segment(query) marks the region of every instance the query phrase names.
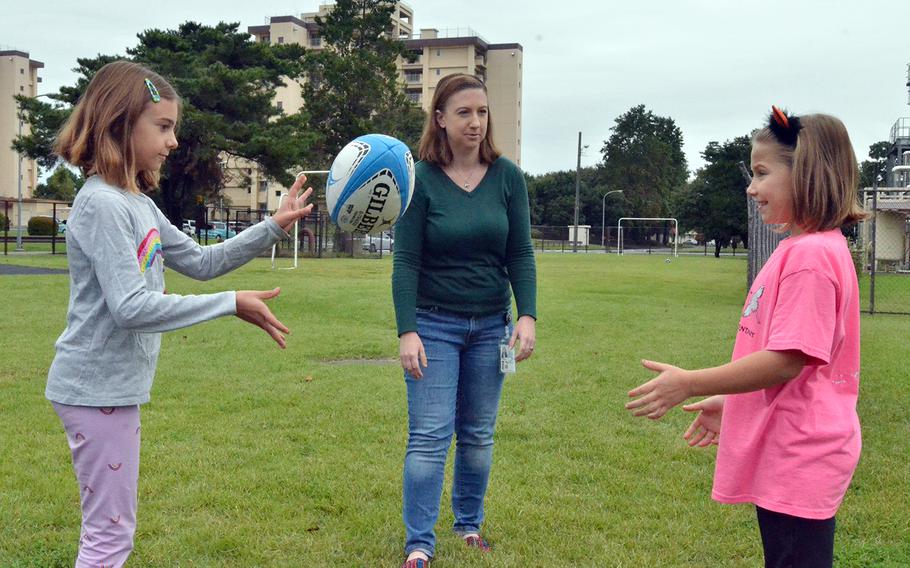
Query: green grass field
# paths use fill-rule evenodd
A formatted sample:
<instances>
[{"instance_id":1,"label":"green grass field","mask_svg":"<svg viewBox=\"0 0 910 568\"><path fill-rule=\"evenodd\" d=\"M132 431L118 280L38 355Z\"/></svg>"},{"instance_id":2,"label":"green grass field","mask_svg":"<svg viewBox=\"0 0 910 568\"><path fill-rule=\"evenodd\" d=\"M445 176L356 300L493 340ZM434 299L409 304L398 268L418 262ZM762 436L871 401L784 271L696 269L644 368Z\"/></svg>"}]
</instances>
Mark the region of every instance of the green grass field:
<instances>
[{"instance_id":1,"label":"green grass field","mask_svg":"<svg viewBox=\"0 0 910 568\"><path fill-rule=\"evenodd\" d=\"M232 317L166 334L151 403L144 406L139 528L130 567L300 567L333 566L397 567L402 560L403 530L400 519L401 467L406 439L405 389L398 365L332 364L337 360L397 357L390 289L391 259L375 260L304 260L297 271L272 271L264 258L218 280L199 284L168 271L170 293L201 293L230 289L284 289L271 307L292 330L287 351L278 350L264 333ZM539 254L539 323L536 355L507 380L500 415L485 529L496 550L487 558L464 548L450 532L449 491L444 494L436 566L751 567L760 565L761 550L752 507L719 505L709 499L715 449L690 450L680 437L690 417L676 409L658 423L630 417L623 408L627 390L652 376L637 363L642 356L687 367L718 364L729 358L745 290L745 261L686 256L665 264L663 257ZM72 567L79 528L78 492L62 427L43 393L54 341L63 328L68 293L66 276L0 276L0 349L4 355L0 367L0 567ZM863 457L838 516L836 567L904 567L910 565L908 434L910 430L910 381L906 359L910 316L863 316L863 370L860 405L864 436ZM64 267L64 256L4 257L0 262Z\"/></svg>"}]
</instances>

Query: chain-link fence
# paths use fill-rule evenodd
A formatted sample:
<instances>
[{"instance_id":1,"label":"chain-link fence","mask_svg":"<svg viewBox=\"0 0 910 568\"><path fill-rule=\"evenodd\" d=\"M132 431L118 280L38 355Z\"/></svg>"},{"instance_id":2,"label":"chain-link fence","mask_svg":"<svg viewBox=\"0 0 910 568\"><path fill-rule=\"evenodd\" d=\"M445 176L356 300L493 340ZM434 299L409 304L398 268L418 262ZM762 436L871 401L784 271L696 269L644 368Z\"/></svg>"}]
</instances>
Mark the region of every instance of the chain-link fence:
<instances>
[{"instance_id":1,"label":"chain-link fence","mask_svg":"<svg viewBox=\"0 0 910 568\"><path fill-rule=\"evenodd\" d=\"M30 199L23 201L21 215L18 201L13 199L1 199L0 207L0 236L3 254L24 253L66 254L66 220L71 209L67 202ZM297 224L297 254L301 257L314 257L381 258L390 254L394 245L394 238L391 230L375 235L357 235L339 230L325 211L317 210ZM238 207L200 206L193 211L192 218L182 220L178 228L203 245L216 244L241 232L274 212ZM294 256L294 240L290 237L279 242L276 249L276 257ZM270 256L272 250L265 250L261 256Z\"/></svg>"},{"instance_id":2,"label":"chain-link fence","mask_svg":"<svg viewBox=\"0 0 910 568\"><path fill-rule=\"evenodd\" d=\"M596 225L579 225L577 234L574 226L531 225L531 236L535 250L539 252L587 252L617 254L619 250L619 237L620 229L615 225L602 226ZM647 254L664 255L673 254L674 249L672 223L665 222L638 223L631 221L624 221L621 228L622 234L621 247L623 254ZM695 232L688 232L679 235L676 249L680 255L714 255L714 242ZM745 256L748 251L739 242L735 242L721 250L724 256Z\"/></svg>"},{"instance_id":3,"label":"chain-link fence","mask_svg":"<svg viewBox=\"0 0 910 568\"><path fill-rule=\"evenodd\" d=\"M873 217L857 226L854 244L854 257L860 277L863 310L872 313L910 314L910 188L878 188L863 190L862 195L864 207Z\"/></svg>"},{"instance_id":4,"label":"chain-link fence","mask_svg":"<svg viewBox=\"0 0 910 568\"><path fill-rule=\"evenodd\" d=\"M345 257L350 258L381 258L391 253L394 245L394 238L392 230L374 235L360 235L340 230L332 221L326 211L316 210L297 224L297 253L300 257L321 258ZM203 245L212 244L231 237L252 225L259 222L272 212L247 208L210 206L197 210L196 219L184 222L184 231L193 236ZM285 257L294 256L294 245L293 236L278 242L276 256ZM264 251L263 256L271 255L271 251Z\"/></svg>"}]
</instances>

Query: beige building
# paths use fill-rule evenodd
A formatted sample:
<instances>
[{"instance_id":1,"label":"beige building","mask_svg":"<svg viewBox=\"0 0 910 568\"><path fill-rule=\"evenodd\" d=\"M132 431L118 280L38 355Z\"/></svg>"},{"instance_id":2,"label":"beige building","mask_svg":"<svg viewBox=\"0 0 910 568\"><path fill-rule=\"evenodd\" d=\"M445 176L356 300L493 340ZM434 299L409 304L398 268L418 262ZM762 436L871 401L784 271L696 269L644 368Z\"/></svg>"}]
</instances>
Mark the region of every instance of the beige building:
<instances>
[{"instance_id":1,"label":"beige building","mask_svg":"<svg viewBox=\"0 0 910 568\"><path fill-rule=\"evenodd\" d=\"M19 133L28 134L28 124L19 122L17 104L13 97L18 94L33 97L37 96L38 85L41 81L37 71L45 66L42 62L31 60L28 53L16 50L2 50L0 54L0 200L17 200L19 188L19 154L10 148L13 140ZM21 166L22 197L27 200L31 198L38 181L37 163L33 160L23 158ZM35 214L33 204L26 202L22 215L23 226ZM17 215L15 203L9 209L11 228L15 227ZM0 204L0 212L4 211Z\"/></svg>"},{"instance_id":2,"label":"beige building","mask_svg":"<svg viewBox=\"0 0 910 568\"><path fill-rule=\"evenodd\" d=\"M520 165L521 161L521 116L523 51L521 45L516 43L490 44L470 29L439 30L435 29L421 29L419 36L403 40L406 46L416 57L411 61L398 61L406 91L412 101L419 102L427 112L438 82L444 76L455 73L472 74L482 79L487 86L491 117L494 124L494 142L507 158Z\"/></svg>"},{"instance_id":3,"label":"beige building","mask_svg":"<svg viewBox=\"0 0 910 568\"><path fill-rule=\"evenodd\" d=\"M414 11L404 3L398 2L391 18L389 35L402 41L412 54L411 61L400 59L398 65L403 91L427 111L437 83L443 76L454 73L471 73L483 79L488 89L491 115L495 125L494 132L496 144L506 157L521 165L522 46L516 43L491 44L469 29L440 30L423 28L417 36L413 33ZM299 44L311 49L323 49L315 18L327 16L333 4L321 4L318 12L304 13L299 16L271 16L268 24L248 27L248 31L257 41L278 44ZM225 193L233 206L248 206L252 209L274 209L284 188L275 182L265 179L252 164L236 162L229 172ZM291 83L276 92L275 104L286 113L294 113L304 105L300 85Z\"/></svg>"}]
</instances>

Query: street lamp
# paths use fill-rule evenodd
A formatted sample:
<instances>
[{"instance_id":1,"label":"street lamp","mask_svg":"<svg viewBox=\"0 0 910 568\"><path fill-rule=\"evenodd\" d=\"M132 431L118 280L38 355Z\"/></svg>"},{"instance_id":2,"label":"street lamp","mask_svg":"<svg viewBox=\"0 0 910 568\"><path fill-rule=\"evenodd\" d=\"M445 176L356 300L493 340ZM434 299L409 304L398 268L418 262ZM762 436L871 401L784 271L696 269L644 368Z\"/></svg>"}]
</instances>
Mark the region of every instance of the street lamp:
<instances>
[{"instance_id":1,"label":"street lamp","mask_svg":"<svg viewBox=\"0 0 910 568\"><path fill-rule=\"evenodd\" d=\"M23 205L22 186L22 169L23 155L20 151L18 154L18 187L17 210L17 235L15 251L20 252L24 251L22 240L22 209ZM22 112L18 112L18 139L21 139L22 133L23 121ZM50 96L52 93L44 93L31 98L37 99L43 97ZM56 220L53 225L56 227Z\"/></svg>"},{"instance_id":2,"label":"street lamp","mask_svg":"<svg viewBox=\"0 0 910 568\"><path fill-rule=\"evenodd\" d=\"M605 244L605 234L604 230L605 226L605 198L609 195L615 193L623 193L623 190L612 190L607 192L603 195L602 202L602 236L601 243L606 253Z\"/></svg>"}]
</instances>

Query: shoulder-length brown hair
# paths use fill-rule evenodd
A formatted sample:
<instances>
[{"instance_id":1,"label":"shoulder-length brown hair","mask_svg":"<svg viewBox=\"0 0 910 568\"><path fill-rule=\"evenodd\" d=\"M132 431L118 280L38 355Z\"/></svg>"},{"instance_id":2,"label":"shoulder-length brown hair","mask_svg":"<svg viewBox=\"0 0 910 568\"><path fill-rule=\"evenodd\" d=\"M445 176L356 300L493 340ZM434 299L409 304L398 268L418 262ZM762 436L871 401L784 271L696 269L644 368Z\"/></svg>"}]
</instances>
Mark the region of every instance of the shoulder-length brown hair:
<instances>
[{"instance_id":1,"label":"shoulder-length brown hair","mask_svg":"<svg viewBox=\"0 0 910 568\"><path fill-rule=\"evenodd\" d=\"M466 89L480 89L486 94L487 90L483 82L475 76L461 73L444 76L439 82L436 87L430 110L427 115L419 146L418 155L420 159L446 167L453 160L453 154L445 130L438 125L436 112L444 112L448 100L455 94ZM492 164L502 153L493 144L493 126L491 113L488 108L486 135L480 146L480 159L482 163Z\"/></svg>"},{"instance_id":2,"label":"shoulder-length brown hair","mask_svg":"<svg viewBox=\"0 0 910 568\"><path fill-rule=\"evenodd\" d=\"M855 223L869 217L858 202L859 174L855 154L845 126L838 118L824 114L799 115L800 128L795 148L780 143L768 127L758 130L753 136L753 142L774 144L778 155L791 169L793 221L785 229L795 225L808 232L824 231Z\"/></svg>"},{"instance_id":3,"label":"shoulder-length brown hair","mask_svg":"<svg viewBox=\"0 0 910 568\"><path fill-rule=\"evenodd\" d=\"M154 85L160 98L181 103L174 88L158 74L138 64L127 61L115 61L104 66L96 72L57 136L53 152L71 164L80 168L84 176L98 174L109 183L135 193L158 187L160 171L137 170L132 134L135 123L147 104L153 104L151 89L146 85L146 78Z\"/></svg>"}]
</instances>

